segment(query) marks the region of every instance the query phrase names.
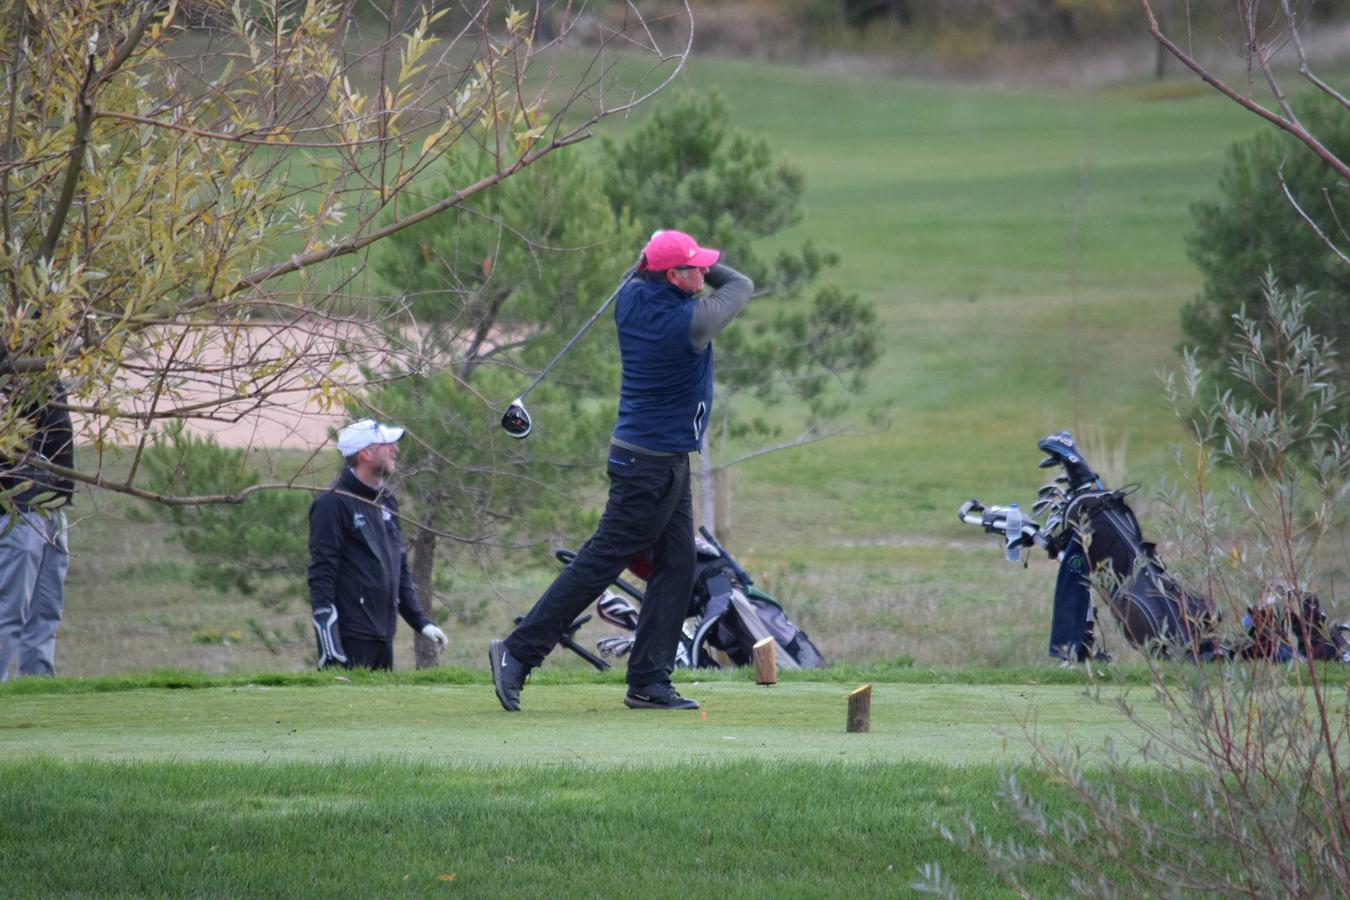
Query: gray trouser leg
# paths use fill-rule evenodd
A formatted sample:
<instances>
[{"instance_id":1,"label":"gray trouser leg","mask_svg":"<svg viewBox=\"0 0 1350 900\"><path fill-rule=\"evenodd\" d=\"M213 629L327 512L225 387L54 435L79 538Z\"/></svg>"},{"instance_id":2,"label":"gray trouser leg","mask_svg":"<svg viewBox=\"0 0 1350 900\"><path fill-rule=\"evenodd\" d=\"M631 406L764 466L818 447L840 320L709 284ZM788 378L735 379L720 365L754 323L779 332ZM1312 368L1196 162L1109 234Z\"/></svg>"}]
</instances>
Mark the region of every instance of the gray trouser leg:
<instances>
[{"instance_id":1,"label":"gray trouser leg","mask_svg":"<svg viewBox=\"0 0 1350 900\"><path fill-rule=\"evenodd\" d=\"M55 671L54 661L57 630L62 617L64 597L64 584L69 562L65 513L57 512L44 516L47 532L37 579L19 640L19 675L52 676Z\"/></svg>"},{"instance_id":2,"label":"gray trouser leg","mask_svg":"<svg viewBox=\"0 0 1350 900\"><path fill-rule=\"evenodd\" d=\"M21 514L17 520L12 516L0 517L0 681L8 680L11 666L18 654L19 641L33 592L37 582L43 554L45 527L40 516L31 512Z\"/></svg>"}]
</instances>

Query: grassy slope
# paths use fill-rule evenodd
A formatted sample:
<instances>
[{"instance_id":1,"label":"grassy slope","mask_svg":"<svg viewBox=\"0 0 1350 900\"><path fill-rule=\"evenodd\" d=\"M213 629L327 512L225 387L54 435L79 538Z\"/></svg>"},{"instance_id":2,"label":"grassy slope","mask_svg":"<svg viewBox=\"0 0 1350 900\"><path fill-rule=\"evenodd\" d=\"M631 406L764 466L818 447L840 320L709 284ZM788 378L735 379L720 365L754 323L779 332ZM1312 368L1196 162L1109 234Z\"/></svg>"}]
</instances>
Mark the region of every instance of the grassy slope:
<instances>
[{"instance_id":1,"label":"grassy slope","mask_svg":"<svg viewBox=\"0 0 1350 900\"><path fill-rule=\"evenodd\" d=\"M955 506L971 495L993 502L1029 501L1041 477L1033 440L1051 428L1072 427L1111 448L1125 443L1128 478L1156 485L1177 432L1159 396L1154 371L1173 362L1178 307L1198 286L1182 248L1190 202L1210 195L1225 146L1258 127L1250 118L1206 92L1171 85L1088 93L1021 92L879 80L784 67L696 59L687 74L690 87L723 91L740 127L766 138L808 176L804 218L780 243L811 239L844 255L835 280L878 304L888 353L854 406L859 423L890 420L887 430L761 458L737 470L732 548L765 588L782 599L831 658L876 659L912 656L922 663L1026 663L1041 659L1053 568L1041 559L1025 574L1003 565L992 544L954 520ZM61 652L64 672L94 674L172 665L227 671L304 667L307 648L301 596L281 614L266 613L255 601L192 588L159 527L126 524L113 501L103 501L77 532ZM486 619L451 623L451 663L477 665L485 639L531 602L553 571L545 558L515 556L509 564L455 573L454 592L471 600L488 597ZM249 630L249 617L292 641L273 656ZM236 644L193 643L202 631L242 635Z\"/></svg>"},{"instance_id":2,"label":"grassy slope","mask_svg":"<svg viewBox=\"0 0 1350 900\"><path fill-rule=\"evenodd\" d=\"M765 460L740 482L738 526L753 534L756 517L774 522L774 531L807 529L822 520L829 538L960 532L950 512L971 491L1025 499L1036 487L1034 440L1050 428L1068 427L1115 443L1129 436L1131 477L1157 476L1166 460L1165 445L1178 434L1157 390L1156 369L1173 364L1178 309L1199 283L1182 249L1190 202L1210 196L1224 147L1255 128L1248 116L1204 93L1153 101L1147 92L1079 95L1011 92L828 78L802 71L780 73L776 99L747 70L743 79L707 78L724 86L746 127L767 136L809 175L805 220L783 240L813 239L844 254L839 281L879 305L890 348L861 405L891 419L891 430L874 438L833 442Z\"/></svg>"}]
</instances>

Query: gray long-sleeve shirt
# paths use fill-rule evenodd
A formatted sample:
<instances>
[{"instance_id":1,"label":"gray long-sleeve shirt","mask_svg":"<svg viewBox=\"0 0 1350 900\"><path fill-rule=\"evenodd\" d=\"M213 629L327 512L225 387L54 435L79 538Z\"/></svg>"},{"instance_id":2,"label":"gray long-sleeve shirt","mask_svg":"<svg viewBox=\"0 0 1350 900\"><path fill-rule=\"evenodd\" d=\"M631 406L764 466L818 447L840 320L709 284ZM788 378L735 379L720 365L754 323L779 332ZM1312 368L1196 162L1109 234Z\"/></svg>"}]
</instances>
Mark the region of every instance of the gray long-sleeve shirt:
<instances>
[{"instance_id":1,"label":"gray long-sleeve shirt","mask_svg":"<svg viewBox=\"0 0 1350 900\"><path fill-rule=\"evenodd\" d=\"M711 343L712 339L729 325L732 320L745 308L753 290L753 284L750 279L726 265L719 264L710 268L705 278L705 283L714 289L710 294L696 301L690 327L690 339L694 350L700 351Z\"/></svg>"}]
</instances>

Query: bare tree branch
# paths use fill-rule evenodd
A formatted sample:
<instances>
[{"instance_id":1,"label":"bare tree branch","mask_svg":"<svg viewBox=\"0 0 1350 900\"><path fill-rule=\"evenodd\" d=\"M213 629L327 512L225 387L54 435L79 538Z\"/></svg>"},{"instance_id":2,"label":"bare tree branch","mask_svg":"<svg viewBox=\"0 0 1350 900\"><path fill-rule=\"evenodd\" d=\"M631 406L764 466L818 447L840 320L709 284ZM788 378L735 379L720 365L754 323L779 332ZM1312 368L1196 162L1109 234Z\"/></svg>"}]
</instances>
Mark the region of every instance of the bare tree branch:
<instances>
[{"instance_id":1,"label":"bare tree branch","mask_svg":"<svg viewBox=\"0 0 1350 900\"><path fill-rule=\"evenodd\" d=\"M1139 0L1146 16L1150 32L1158 42L1206 83L1240 106L1292 135L1307 146L1330 166L1343 178L1350 179L1350 166L1331 151L1295 120L1272 111L1238 92L1171 40L1163 31L1148 0ZM1277 97L1283 97L1282 92L1276 90ZM1263 70L1269 71L1265 67L1269 63L1262 63ZM1249 18L1244 24L1251 23Z\"/></svg>"},{"instance_id":2,"label":"bare tree branch","mask_svg":"<svg viewBox=\"0 0 1350 900\"><path fill-rule=\"evenodd\" d=\"M169 1L84 0L80 3L24 4L0 21L0 62L6 69L3 158L0 162L0 222L7 250L0 271L8 295L0 325L0 377L9 400L41 400L58 377L67 387L84 434L97 448L128 447L129 476L116 487L102 475L82 477L83 483L160 503L235 502L244 495L174 497L138 485L150 436L169 423L278 423L298 435L300 407L333 409L390 378L489 361L533 335L480 333L474 347L426 345L409 298L370 296L366 255L378 243L482 194L591 136L596 125L649 99L679 77L692 44L692 13L684 0L651 21L625 0L586 4L594 30L582 34L574 9L535 5L526 13L498 0L436 1L406 17L396 3L376 34L362 34L350 0L312 0L281 16L227 0L193 0L190 13ZM499 153L500 165L453 182L431 182L432 166L480 146ZM14 401L0 406L0 457L20 448L32 428ZM557 19L549 41L534 41L543 15Z\"/></svg>"},{"instance_id":3,"label":"bare tree branch","mask_svg":"<svg viewBox=\"0 0 1350 900\"><path fill-rule=\"evenodd\" d=\"M1350 266L1350 256L1340 249L1334 241L1330 239L1317 223L1304 209L1294 195L1284 176L1282 164L1277 170L1277 176L1285 196L1290 204L1323 244L1335 254L1344 263Z\"/></svg>"}]
</instances>

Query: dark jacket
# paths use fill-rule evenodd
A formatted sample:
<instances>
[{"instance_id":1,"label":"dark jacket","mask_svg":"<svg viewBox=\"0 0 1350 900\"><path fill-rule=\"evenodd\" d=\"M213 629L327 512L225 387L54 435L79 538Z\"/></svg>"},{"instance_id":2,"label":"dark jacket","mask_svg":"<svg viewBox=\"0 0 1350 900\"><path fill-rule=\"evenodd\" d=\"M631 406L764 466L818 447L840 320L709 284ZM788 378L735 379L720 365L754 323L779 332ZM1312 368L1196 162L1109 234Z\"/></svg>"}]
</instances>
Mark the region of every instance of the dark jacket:
<instances>
[{"instance_id":1,"label":"dark jacket","mask_svg":"<svg viewBox=\"0 0 1350 900\"><path fill-rule=\"evenodd\" d=\"M337 609L339 634L369 640L392 640L396 629L396 611L417 632L430 622L419 605L402 541L397 500L387 488L376 490L362 482L350 468L345 468L328 491L317 496L310 509L308 584L313 608L331 606Z\"/></svg>"},{"instance_id":2,"label":"dark jacket","mask_svg":"<svg viewBox=\"0 0 1350 900\"><path fill-rule=\"evenodd\" d=\"M724 264L709 269L704 282L714 290L703 299L678 289L659 274L633 280L621 292L614 312L622 362L622 378L618 414L613 434L615 443L633 449L675 454L699 450L712 409L714 369L711 341L743 310L754 288L750 280Z\"/></svg>"},{"instance_id":3,"label":"dark jacket","mask_svg":"<svg viewBox=\"0 0 1350 900\"><path fill-rule=\"evenodd\" d=\"M70 469L74 469L74 446L72 422L68 411L52 404L66 405L67 399L64 386L58 381L48 402L30 405L23 414L34 423L35 431L29 439L27 453L15 459L0 459L0 492L9 496L10 502L21 508L58 508L70 503L74 486L72 481L32 464L32 460L39 459Z\"/></svg>"}]
</instances>

